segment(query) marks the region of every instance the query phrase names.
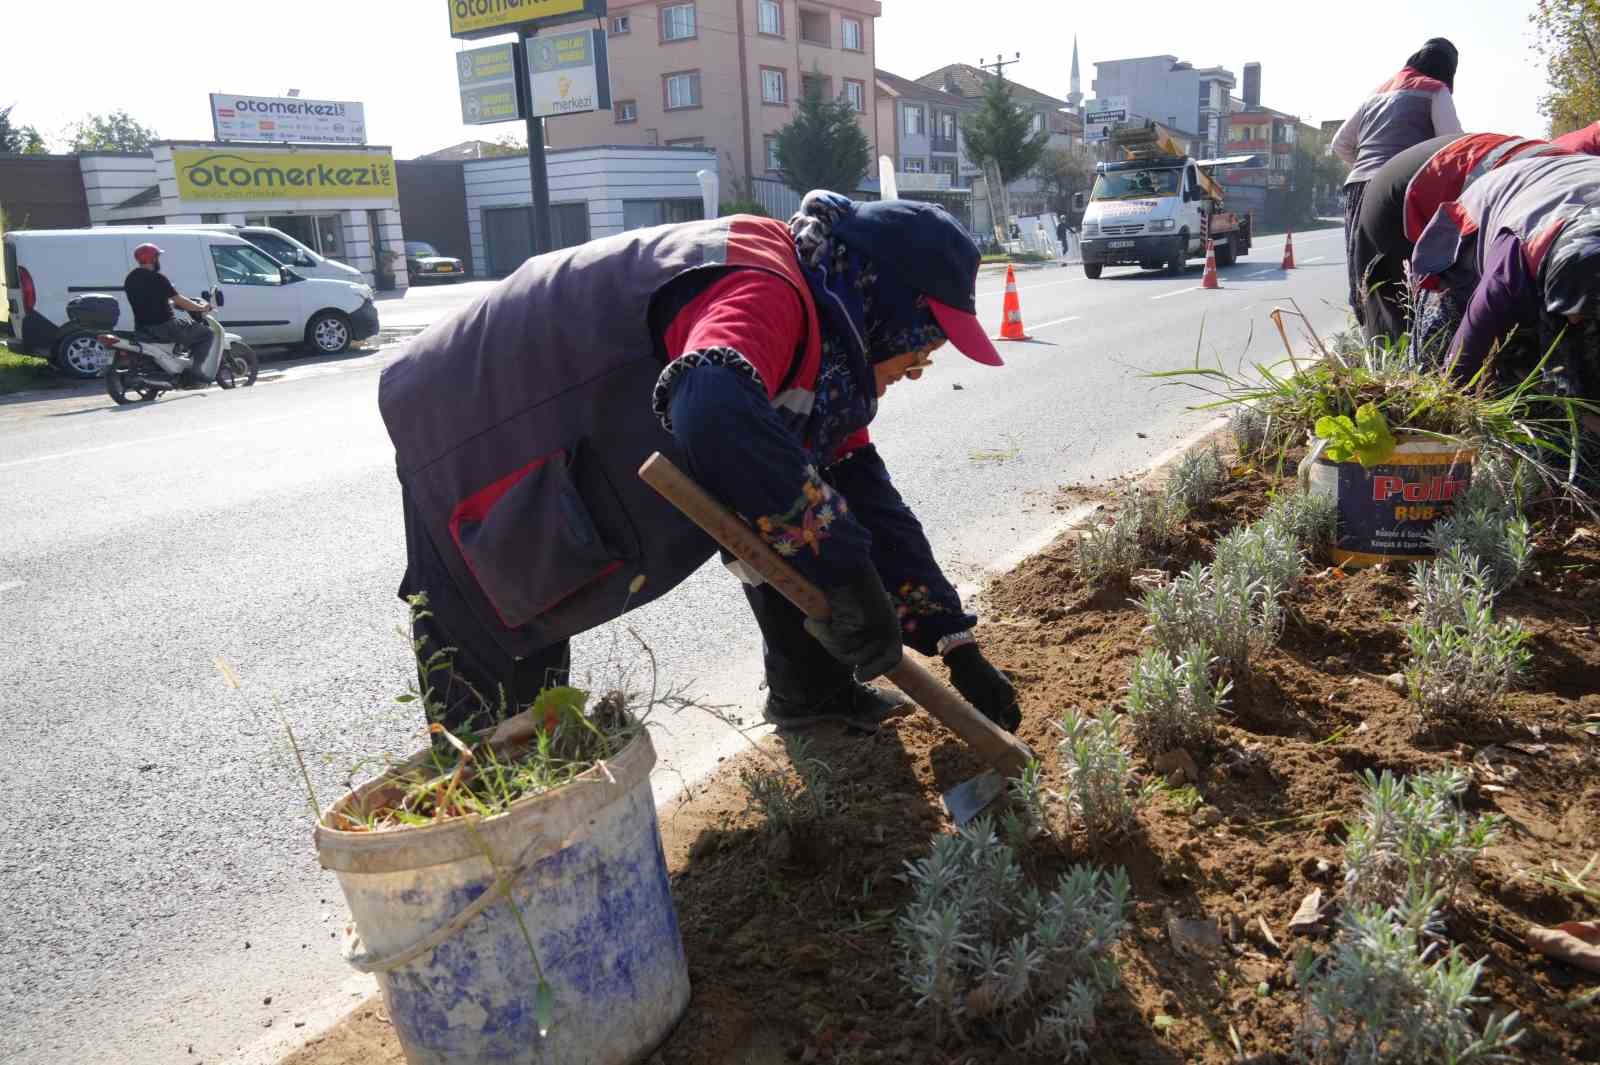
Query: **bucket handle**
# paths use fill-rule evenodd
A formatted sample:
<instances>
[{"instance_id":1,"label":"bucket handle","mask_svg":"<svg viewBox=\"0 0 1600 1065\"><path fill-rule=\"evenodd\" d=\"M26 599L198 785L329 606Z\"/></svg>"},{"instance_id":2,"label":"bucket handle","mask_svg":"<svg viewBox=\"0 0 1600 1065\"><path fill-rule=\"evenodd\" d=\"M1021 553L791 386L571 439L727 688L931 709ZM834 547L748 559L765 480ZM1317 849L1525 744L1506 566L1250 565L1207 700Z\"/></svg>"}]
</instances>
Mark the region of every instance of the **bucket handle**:
<instances>
[{"instance_id":1,"label":"bucket handle","mask_svg":"<svg viewBox=\"0 0 1600 1065\"><path fill-rule=\"evenodd\" d=\"M496 875L496 881L450 921L411 946L386 958L359 949L361 941L359 933L354 936L344 954L345 959L351 967L364 974L380 974L394 971L435 950L460 932L502 896L509 898L512 886L527 870L529 857L540 847L548 843L544 835L536 835L518 857L514 871L503 877ZM490 867L498 872L491 858Z\"/></svg>"},{"instance_id":2,"label":"bucket handle","mask_svg":"<svg viewBox=\"0 0 1600 1065\"><path fill-rule=\"evenodd\" d=\"M1302 493L1309 493L1310 472L1329 444L1329 439L1322 437L1314 437L1312 448L1302 460L1297 469L1297 479L1299 487Z\"/></svg>"}]
</instances>

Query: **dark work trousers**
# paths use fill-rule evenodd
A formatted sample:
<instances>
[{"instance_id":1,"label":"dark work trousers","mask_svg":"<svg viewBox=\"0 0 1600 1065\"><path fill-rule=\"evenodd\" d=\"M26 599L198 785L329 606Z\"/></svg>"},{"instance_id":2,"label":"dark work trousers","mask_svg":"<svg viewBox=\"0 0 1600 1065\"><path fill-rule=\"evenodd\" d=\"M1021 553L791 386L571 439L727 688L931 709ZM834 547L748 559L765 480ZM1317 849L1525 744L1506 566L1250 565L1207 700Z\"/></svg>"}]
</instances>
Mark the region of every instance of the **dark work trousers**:
<instances>
[{"instance_id":1,"label":"dark work trousers","mask_svg":"<svg viewBox=\"0 0 1600 1065\"><path fill-rule=\"evenodd\" d=\"M195 381L208 381L212 379L204 373L204 364L213 339L211 329L201 322L181 322L176 318L155 325L140 327L140 331L146 333L162 342L186 345L192 365L189 374Z\"/></svg>"},{"instance_id":2,"label":"dark work trousers","mask_svg":"<svg viewBox=\"0 0 1600 1065\"><path fill-rule=\"evenodd\" d=\"M1361 294L1360 277L1361 265L1355 245L1355 235L1359 227L1361 207L1367 181L1350 182L1344 186L1345 205L1344 216L1344 231L1347 260L1348 292L1349 303L1358 323L1365 326L1363 302Z\"/></svg>"},{"instance_id":3,"label":"dark work trousers","mask_svg":"<svg viewBox=\"0 0 1600 1065\"><path fill-rule=\"evenodd\" d=\"M1405 268L1415 248L1405 231L1407 191L1416 175L1443 149L1458 139L1455 135L1426 140L1395 155L1372 176L1362 193L1351 246L1351 262L1356 268L1356 291L1360 299L1365 338L1370 340L1383 335L1395 340L1410 328L1410 299Z\"/></svg>"},{"instance_id":4,"label":"dark work trousers","mask_svg":"<svg viewBox=\"0 0 1600 1065\"><path fill-rule=\"evenodd\" d=\"M570 665L569 641L564 640L518 660L502 650L491 632L476 617L471 606L458 589L406 491L402 492L408 564L398 593L403 600L425 592L429 617L413 618L413 638L423 642L417 653L419 668L437 652L451 648L448 668L436 668L426 680L419 677L419 687L432 688L437 720L453 732L471 727L481 729L528 706L543 688L566 684Z\"/></svg>"},{"instance_id":5,"label":"dark work trousers","mask_svg":"<svg viewBox=\"0 0 1600 1065\"><path fill-rule=\"evenodd\" d=\"M850 687L854 682L850 668L833 657L803 628L804 614L768 583L755 586L744 585L744 592L762 634L765 677L769 692L781 699L815 705Z\"/></svg>"}]
</instances>

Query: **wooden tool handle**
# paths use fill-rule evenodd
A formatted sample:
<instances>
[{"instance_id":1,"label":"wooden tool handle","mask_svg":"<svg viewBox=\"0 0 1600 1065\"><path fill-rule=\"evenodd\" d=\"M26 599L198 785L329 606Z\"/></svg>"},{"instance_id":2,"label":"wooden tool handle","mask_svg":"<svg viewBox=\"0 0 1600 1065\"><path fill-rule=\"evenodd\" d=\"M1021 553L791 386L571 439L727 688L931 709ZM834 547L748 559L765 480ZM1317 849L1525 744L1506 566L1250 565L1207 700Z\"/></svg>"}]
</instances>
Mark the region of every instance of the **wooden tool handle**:
<instances>
[{"instance_id":1,"label":"wooden tool handle","mask_svg":"<svg viewBox=\"0 0 1600 1065\"><path fill-rule=\"evenodd\" d=\"M708 494L661 454L655 453L640 467L639 476L736 557L753 569L811 619L825 620L831 615L823 593L786 562L742 520ZM1032 750L1009 733L999 728L920 664L906 657L886 675L911 699L952 730L987 761L1009 776L1018 775L1033 756Z\"/></svg>"}]
</instances>

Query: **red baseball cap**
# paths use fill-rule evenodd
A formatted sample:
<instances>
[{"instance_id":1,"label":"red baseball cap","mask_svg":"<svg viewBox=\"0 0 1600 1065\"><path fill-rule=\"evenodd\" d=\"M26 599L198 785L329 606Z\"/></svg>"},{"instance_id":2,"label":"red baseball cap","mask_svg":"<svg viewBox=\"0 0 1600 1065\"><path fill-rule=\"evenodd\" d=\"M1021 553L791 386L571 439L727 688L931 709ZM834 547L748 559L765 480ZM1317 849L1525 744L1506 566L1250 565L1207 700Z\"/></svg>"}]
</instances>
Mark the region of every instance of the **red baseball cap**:
<instances>
[{"instance_id":1,"label":"red baseball cap","mask_svg":"<svg viewBox=\"0 0 1600 1065\"><path fill-rule=\"evenodd\" d=\"M992 341L974 313L959 310L929 297L929 306L940 327L954 346L963 354L973 361L990 366L1003 366L1003 360Z\"/></svg>"}]
</instances>

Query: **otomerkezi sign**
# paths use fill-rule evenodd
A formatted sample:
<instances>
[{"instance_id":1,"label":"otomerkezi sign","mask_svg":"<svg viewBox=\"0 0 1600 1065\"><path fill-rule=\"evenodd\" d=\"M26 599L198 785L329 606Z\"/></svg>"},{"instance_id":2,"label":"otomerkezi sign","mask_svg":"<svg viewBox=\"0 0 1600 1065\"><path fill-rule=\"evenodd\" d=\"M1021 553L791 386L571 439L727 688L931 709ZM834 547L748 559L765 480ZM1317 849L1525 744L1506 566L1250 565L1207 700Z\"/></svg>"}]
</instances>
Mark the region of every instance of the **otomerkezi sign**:
<instances>
[{"instance_id":1,"label":"otomerkezi sign","mask_svg":"<svg viewBox=\"0 0 1600 1065\"><path fill-rule=\"evenodd\" d=\"M288 97L266 97L229 94L210 94L215 139L226 142L253 141L315 143L364 144L367 140L363 105L357 102L301 99Z\"/></svg>"},{"instance_id":2,"label":"otomerkezi sign","mask_svg":"<svg viewBox=\"0 0 1600 1065\"><path fill-rule=\"evenodd\" d=\"M522 29L527 30L569 22L600 18L606 14L606 0L446 0L449 10L451 35L456 38L470 39Z\"/></svg>"},{"instance_id":3,"label":"otomerkezi sign","mask_svg":"<svg viewBox=\"0 0 1600 1065\"><path fill-rule=\"evenodd\" d=\"M397 194L393 157L388 154L321 152L262 152L174 149L173 155L180 200L207 200L252 201L286 199L356 199L393 200Z\"/></svg>"}]
</instances>

